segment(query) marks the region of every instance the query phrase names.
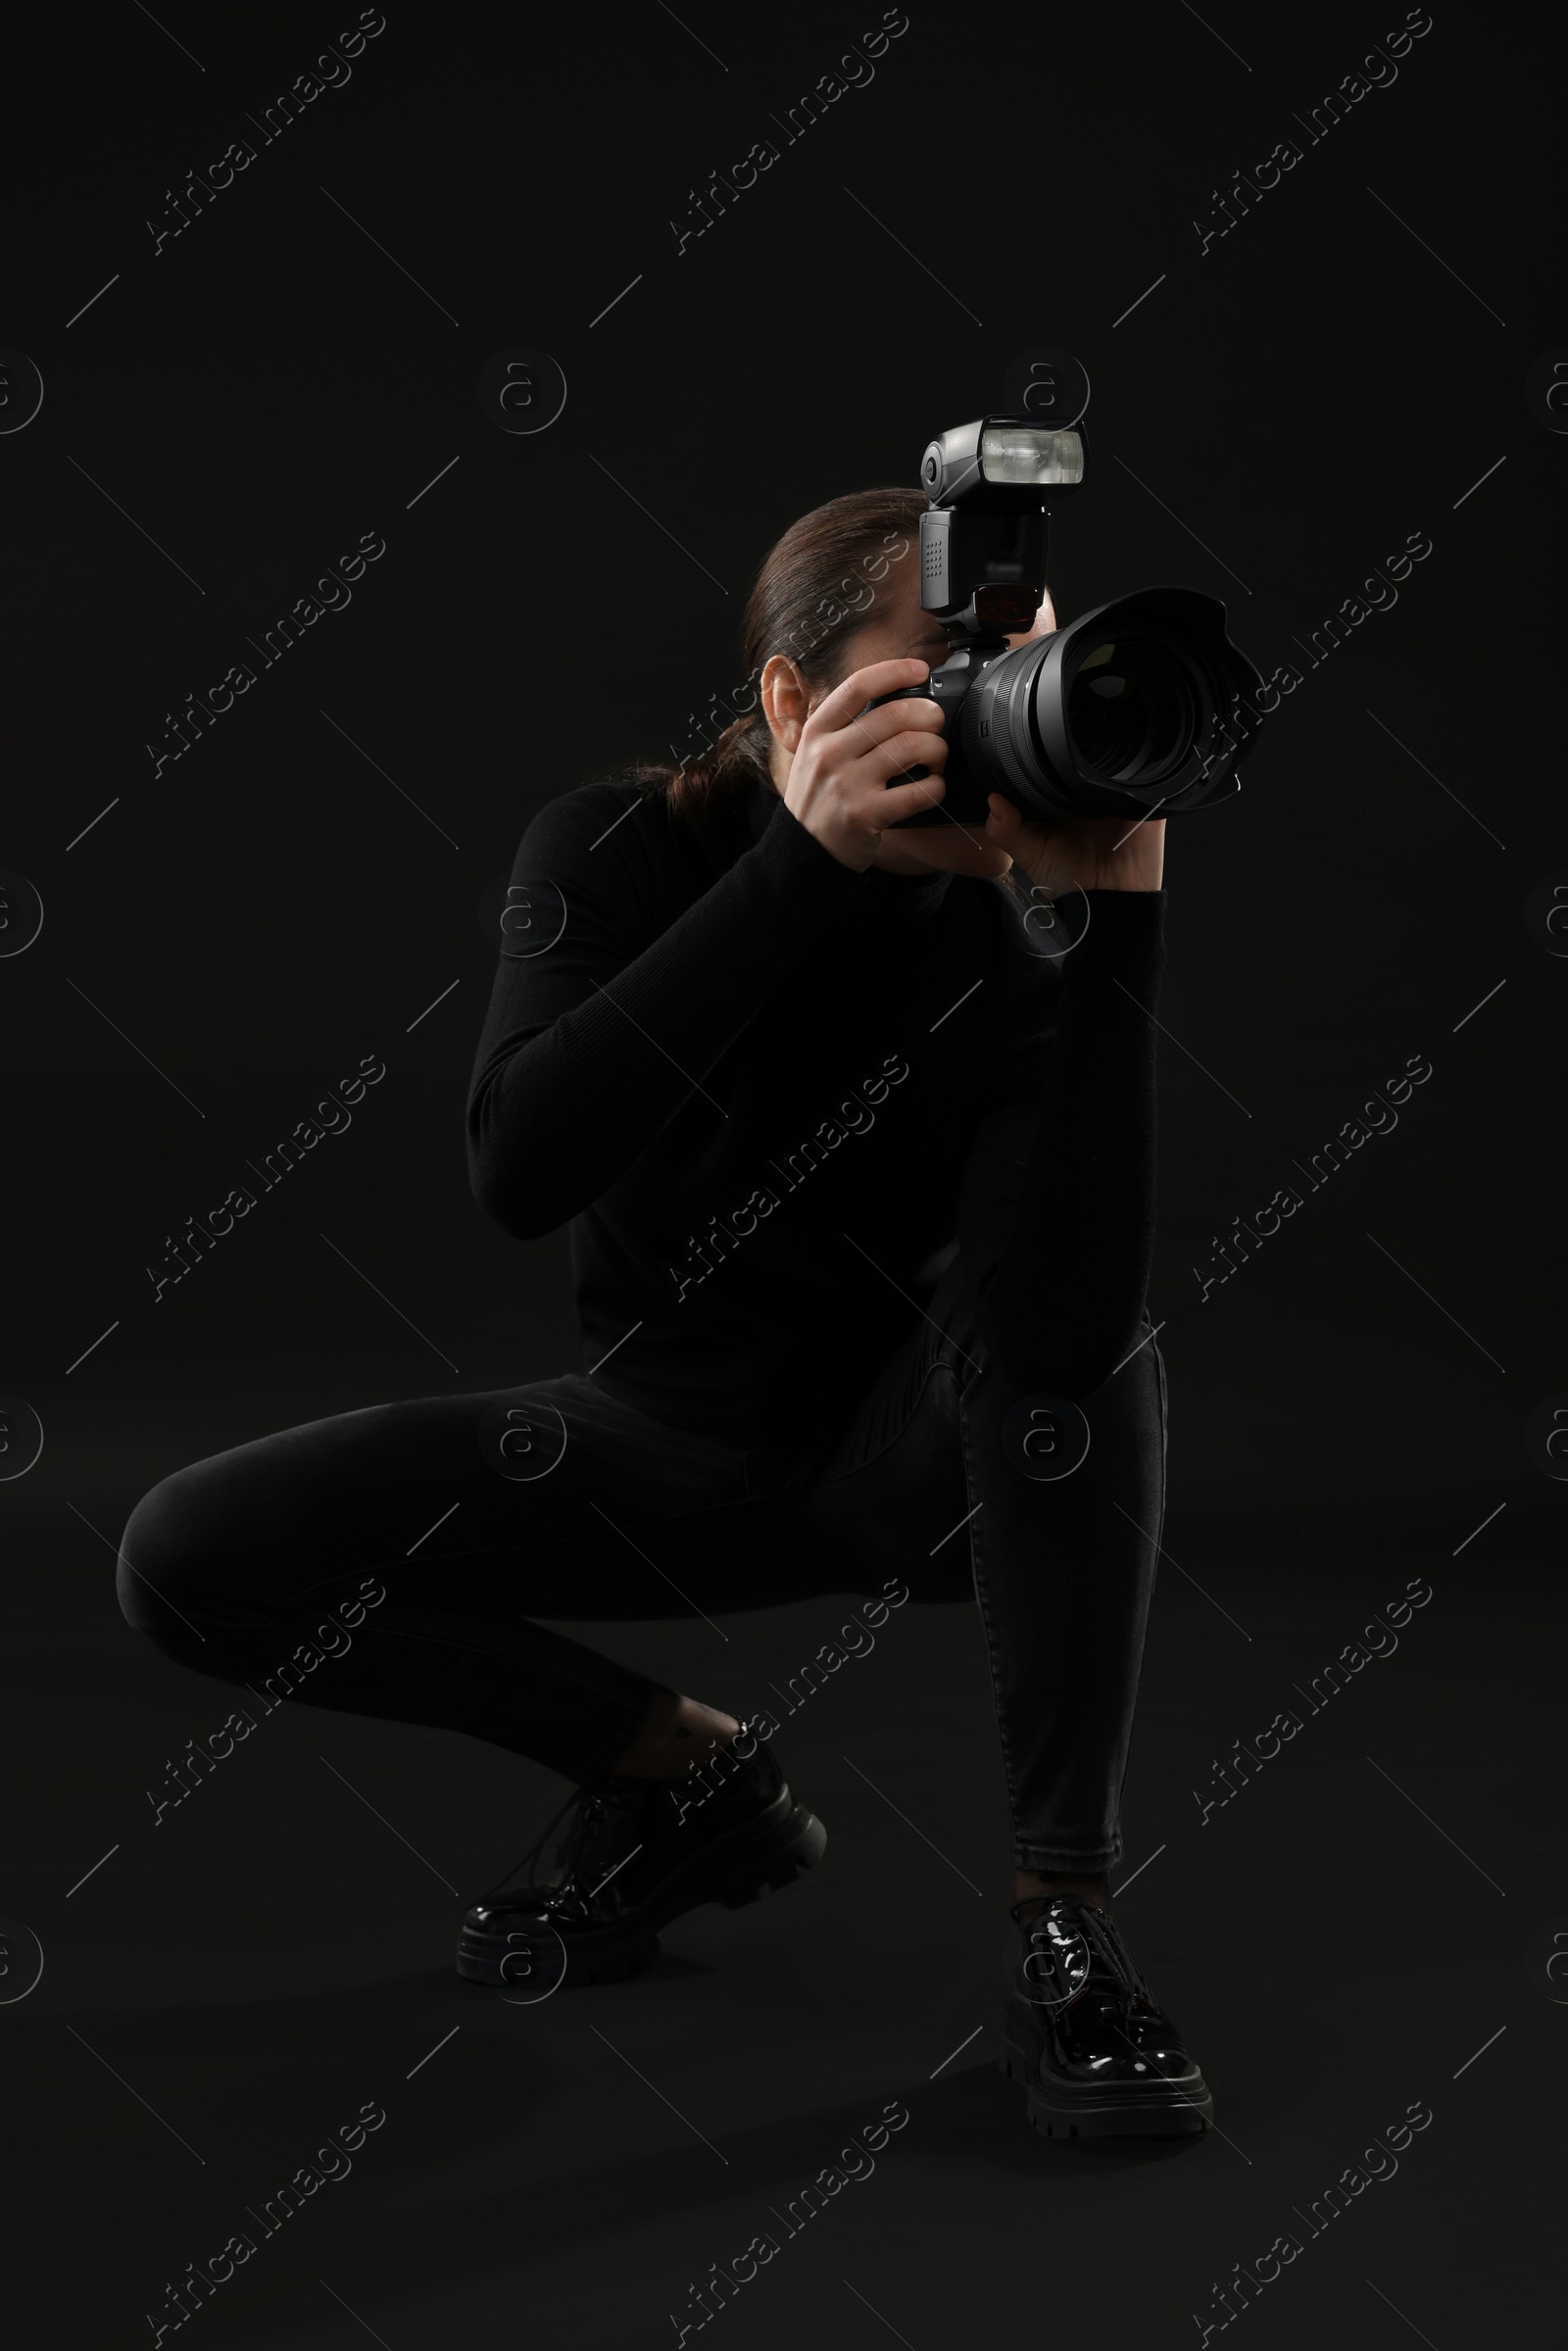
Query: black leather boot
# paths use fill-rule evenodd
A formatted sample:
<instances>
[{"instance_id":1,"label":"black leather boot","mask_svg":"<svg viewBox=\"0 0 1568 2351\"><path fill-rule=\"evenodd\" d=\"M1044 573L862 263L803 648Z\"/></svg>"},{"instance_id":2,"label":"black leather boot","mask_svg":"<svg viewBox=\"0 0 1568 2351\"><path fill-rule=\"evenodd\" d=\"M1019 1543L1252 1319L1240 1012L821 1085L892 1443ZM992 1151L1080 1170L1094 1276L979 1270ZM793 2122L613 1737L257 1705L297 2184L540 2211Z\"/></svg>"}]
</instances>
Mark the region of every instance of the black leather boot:
<instances>
[{"instance_id":1,"label":"black leather boot","mask_svg":"<svg viewBox=\"0 0 1568 2351\"><path fill-rule=\"evenodd\" d=\"M1130 1957L1111 1914L1072 1895L1029 1896L1011 1907L1016 1926L1003 1953L1009 1997L1002 2033L1000 2066L1007 2076L1028 2085L1027 2118L1047 2136L1173 2134L1204 2131L1213 2118L1212 2096L1174 2023L1158 2006ZM1026 1921L1017 1915L1036 1901L1041 1907Z\"/></svg>"},{"instance_id":2,"label":"black leather boot","mask_svg":"<svg viewBox=\"0 0 1568 2351\"><path fill-rule=\"evenodd\" d=\"M623 1978L646 1967L658 1952L661 1926L707 1901L737 1908L790 1884L823 1855L827 1834L817 1818L795 1800L758 1719L743 1720L735 1739L680 1781L611 1775L580 1786L506 1879L466 1913L457 1957L459 1975L521 2002L572 1984ZM537 1862L551 1834L568 1813L571 1817L554 1851L555 1873L543 1884L536 1879ZM517 1888L509 1883L526 1863L529 1878Z\"/></svg>"}]
</instances>

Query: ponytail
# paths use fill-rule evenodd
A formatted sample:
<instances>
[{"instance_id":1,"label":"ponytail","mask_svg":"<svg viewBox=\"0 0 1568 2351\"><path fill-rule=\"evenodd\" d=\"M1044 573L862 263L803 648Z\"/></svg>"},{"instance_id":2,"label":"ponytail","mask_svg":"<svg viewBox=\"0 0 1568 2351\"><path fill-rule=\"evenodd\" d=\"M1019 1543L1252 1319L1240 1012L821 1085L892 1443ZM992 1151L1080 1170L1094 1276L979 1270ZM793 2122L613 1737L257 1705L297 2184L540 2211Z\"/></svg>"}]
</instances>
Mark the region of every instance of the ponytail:
<instances>
[{"instance_id":1,"label":"ponytail","mask_svg":"<svg viewBox=\"0 0 1568 2351\"><path fill-rule=\"evenodd\" d=\"M670 812L679 819L701 823L712 806L758 780L768 780L772 736L760 706L753 712L730 721L706 753L675 769L664 771L663 791Z\"/></svg>"}]
</instances>

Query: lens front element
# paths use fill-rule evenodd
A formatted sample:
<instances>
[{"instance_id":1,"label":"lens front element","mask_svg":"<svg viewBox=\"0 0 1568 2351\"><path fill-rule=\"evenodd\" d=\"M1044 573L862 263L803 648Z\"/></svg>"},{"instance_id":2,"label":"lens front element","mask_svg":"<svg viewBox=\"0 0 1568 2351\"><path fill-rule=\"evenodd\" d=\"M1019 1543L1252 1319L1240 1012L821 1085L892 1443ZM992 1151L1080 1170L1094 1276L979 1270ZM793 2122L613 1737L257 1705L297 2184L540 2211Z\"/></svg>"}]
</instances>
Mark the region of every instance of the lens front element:
<instances>
[{"instance_id":1,"label":"lens front element","mask_svg":"<svg viewBox=\"0 0 1568 2351\"><path fill-rule=\"evenodd\" d=\"M1196 714L1185 667L1162 647L1133 635L1097 643L1078 665L1067 695L1065 728L1078 762L1100 780L1126 788L1152 786L1187 758L1194 737Z\"/></svg>"}]
</instances>

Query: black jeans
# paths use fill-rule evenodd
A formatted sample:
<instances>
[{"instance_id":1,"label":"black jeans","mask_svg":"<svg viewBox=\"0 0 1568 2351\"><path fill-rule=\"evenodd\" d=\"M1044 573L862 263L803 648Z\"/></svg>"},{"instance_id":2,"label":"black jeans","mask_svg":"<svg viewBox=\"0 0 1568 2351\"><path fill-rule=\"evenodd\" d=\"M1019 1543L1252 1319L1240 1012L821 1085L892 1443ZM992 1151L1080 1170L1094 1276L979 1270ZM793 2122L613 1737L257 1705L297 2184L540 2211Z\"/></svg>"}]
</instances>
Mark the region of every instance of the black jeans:
<instances>
[{"instance_id":1,"label":"black jeans","mask_svg":"<svg viewBox=\"0 0 1568 2351\"><path fill-rule=\"evenodd\" d=\"M371 1406L276 1433L197 1462L161 1482L135 1506L122 1537L119 1591L123 1615L161 1650L189 1668L313 1704L463 1731L537 1760L579 1782L603 1772L641 1730L658 1684L534 1619L632 1619L736 1611L904 1583L913 1602L978 1601L987 1640L1018 1867L1067 1874L1099 1872L1121 1859L1119 1806L1164 1505L1166 1374L1152 1334L1083 1405L1090 1449L1070 1475L1047 1481L1030 1474L1015 1432L1020 1394L988 1365L959 1260L940 1276L848 1427L772 1451L745 1450L647 1417L581 1373L504 1390ZM354 1615L364 1581L386 1595Z\"/></svg>"}]
</instances>

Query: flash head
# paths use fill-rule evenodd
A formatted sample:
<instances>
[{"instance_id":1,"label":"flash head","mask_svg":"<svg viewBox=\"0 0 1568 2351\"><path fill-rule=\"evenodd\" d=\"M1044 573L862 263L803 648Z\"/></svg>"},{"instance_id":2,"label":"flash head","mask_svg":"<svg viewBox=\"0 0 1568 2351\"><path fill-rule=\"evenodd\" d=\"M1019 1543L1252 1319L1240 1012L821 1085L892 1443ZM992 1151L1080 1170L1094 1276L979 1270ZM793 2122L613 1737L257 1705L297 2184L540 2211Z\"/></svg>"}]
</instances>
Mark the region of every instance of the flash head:
<instances>
[{"instance_id":1,"label":"flash head","mask_svg":"<svg viewBox=\"0 0 1568 2351\"><path fill-rule=\"evenodd\" d=\"M1008 500L987 498L987 491L1010 492L1069 488L1083 480L1084 443L1081 425L1063 431L1024 416L989 416L948 431L929 444L921 464L921 484L933 506L965 502L979 505L1004 504Z\"/></svg>"},{"instance_id":2,"label":"flash head","mask_svg":"<svg viewBox=\"0 0 1568 2351\"><path fill-rule=\"evenodd\" d=\"M991 415L947 431L927 445L919 477L931 505L920 518L921 608L967 629L1005 634L1028 628L1044 595L1051 503L1083 481L1086 441L1081 424L1065 431L1022 416Z\"/></svg>"}]
</instances>

